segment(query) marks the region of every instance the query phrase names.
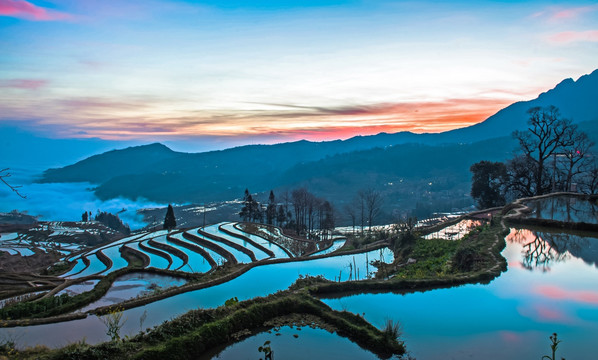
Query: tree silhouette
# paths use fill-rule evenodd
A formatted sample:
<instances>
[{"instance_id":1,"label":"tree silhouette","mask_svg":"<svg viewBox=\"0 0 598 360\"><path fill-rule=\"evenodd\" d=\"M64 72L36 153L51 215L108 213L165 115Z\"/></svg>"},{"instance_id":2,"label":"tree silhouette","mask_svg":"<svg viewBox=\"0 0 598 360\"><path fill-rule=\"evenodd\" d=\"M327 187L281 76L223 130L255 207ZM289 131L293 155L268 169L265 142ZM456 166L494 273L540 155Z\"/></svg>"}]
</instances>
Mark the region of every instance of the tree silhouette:
<instances>
[{"instance_id":1,"label":"tree silhouette","mask_svg":"<svg viewBox=\"0 0 598 360\"><path fill-rule=\"evenodd\" d=\"M273 224L273 223L276 218L277 212L277 208L275 199L275 195L271 189L269 197L266 212L266 220L267 224Z\"/></svg>"},{"instance_id":2,"label":"tree silhouette","mask_svg":"<svg viewBox=\"0 0 598 360\"><path fill-rule=\"evenodd\" d=\"M577 133L577 126L572 124L571 120L562 118L558 109L553 106L543 108L539 107L533 107L528 110L529 117L527 131L516 131L512 134L518 141L526 161L530 164L534 171L533 188L534 195L541 195L550 192L550 181L546 177L550 177L547 167L547 162L550 157L564 152L564 150L574 145Z\"/></svg>"},{"instance_id":3,"label":"tree silhouette","mask_svg":"<svg viewBox=\"0 0 598 360\"><path fill-rule=\"evenodd\" d=\"M24 199L27 197L21 193L17 190L22 186L16 186L12 185L5 180L5 178L7 178L11 176L12 175L8 172L10 168L0 169L0 181L3 183L20 197Z\"/></svg>"},{"instance_id":4,"label":"tree silhouette","mask_svg":"<svg viewBox=\"0 0 598 360\"><path fill-rule=\"evenodd\" d=\"M505 192L507 179L507 169L504 163L499 162L481 161L469 167L472 174L472 182L471 195L481 209L489 208L493 207L505 205Z\"/></svg>"},{"instance_id":5,"label":"tree silhouette","mask_svg":"<svg viewBox=\"0 0 598 360\"><path fill-rule=\"evenodd\" d=\"M173 208L171 204L169 204L168 207L165 218L163 228L164 229L170 230L176 228L176 221Z\"/></svg>"}]
</instances>

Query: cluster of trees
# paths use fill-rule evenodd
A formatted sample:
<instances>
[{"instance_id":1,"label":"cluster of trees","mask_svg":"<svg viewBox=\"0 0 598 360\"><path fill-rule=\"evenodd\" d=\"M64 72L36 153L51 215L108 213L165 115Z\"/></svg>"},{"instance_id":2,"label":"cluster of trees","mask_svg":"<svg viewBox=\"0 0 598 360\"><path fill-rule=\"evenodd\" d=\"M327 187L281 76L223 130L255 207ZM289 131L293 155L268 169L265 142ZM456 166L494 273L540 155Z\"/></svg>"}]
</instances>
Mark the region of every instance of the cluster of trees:
<instances>
[{"instance_id":1,"label":"cluster of trees","mask_svg":"<svg viewBox=\"0 0 598 360\"><path fill-rule=\"evenodd\" d=\"M529 109L528 129L524 131L517 131L512 134L520 144L520 153L505 163L482 161L472 165L470 169L473 175L471 194L480 208L485 208L504 205L506 201L515 198L535 196L557 191L576 191L594 194L598 192L598 169L595 158L591 152L594 142L570 120L563 118L555 106L537 107Z\"/></svg>"},{"instance_id":2,"label":"cluster of trees","mask_svg":"<svg viewBox=\"0 0 598 360\"><path fill-rule=\"evenodd\" d=\"M121 219L116 215L111 213L99 211L95 216L95 220L116 231L120 232L126 235L129 235L131 231L128 225L123 223Z\"/></svg>"},{"instance_id":3,"label":"cluster of trees","mask_svg":"<svg viewBox=\"0 0 598 360\"><path fill-rule=\"evenodd\" d=\"M82 213L81 220L83 222L87 222L95 220L112 229L118 232L120 232L126 235L130 234L131 231L128 225L123 223L121 219L117 215L107 212L98 211L94 218L91 211L85 211Z\"/></svg>"},{"instance_id":4,"label":"cluster of trees","mask_svg":"<svg viewBox=\"0 0 598 360\"><path fill-rule=\"evenodd\" d=\"M270 191L267 204L260 204L246 188L243 199L243 206L239 214L243 221L250 222L265 222L271 225L277 225L284 228L294 229L296 233L311 237L315 235L317 229L324 236L328 236L335 227L334 208L330 202L325 199L319 198L310 192L305 188L298 188L282 195L280 203L278 202L273 191Z\"/></svg>"},{"instance_id":5,"label":"cluster of trees","mask_svg":"<svg viewBox=\"0 0 598 360\"><path fill-rule=\"evenodd\" d=\"M369 188L371 189L360 190L351 203L345 206L345 210L351 220L354 233L355 227L359 224L361 228L361 232L363 233L365 225L369 225L369 231L374 223L375 218L379 215L383 201L382 195L379 191Z\"/></svg>"},{"instance_id":6,"label":"cluster of trees","mask_svg":"<svg viewBox=\"0 0 598 360\"><path fill-rule=\"evenodd\" d=\"M82 215L82 222L87 222L93 220L91 211L87 212L88 211L84 211Z\"/></svg>"}]
</instances>

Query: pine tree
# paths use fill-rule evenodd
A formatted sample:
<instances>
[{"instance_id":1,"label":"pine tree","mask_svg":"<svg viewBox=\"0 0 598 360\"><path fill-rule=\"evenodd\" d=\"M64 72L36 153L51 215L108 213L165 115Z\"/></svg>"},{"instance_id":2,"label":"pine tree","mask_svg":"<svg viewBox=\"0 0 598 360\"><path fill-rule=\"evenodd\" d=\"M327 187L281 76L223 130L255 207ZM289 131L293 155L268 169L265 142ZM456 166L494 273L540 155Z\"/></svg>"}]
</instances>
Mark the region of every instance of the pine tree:
<instances>
[{"instance_id":1,"label":"pine tree","mask_svg":"<svg viewBox=\"0 0 598 360\"><path fill-rule=\"evenodd\" d=\"M252 218L252 208L251 210L253 200L252 196L250 194L248 189L245 189L245 191L243 199L243 203L244 205L241 210L239 214L240 217L246 222L251 220Z\"/></svg>"},{"instance_id":2,"label":"pine tree","mask_svg":"<svg viewBox=\"0 0 598 360\"><path fill-rule=\"evenodd\" d=\"M283 205L279 205L278 209L277 220L278 226L282 227L286 220L286 216L285 211Z\"/></svg>"},{"instance_id":3,"label":"pine tree","mask_svg":"<svg viewBox=\"0 0 598 360\"><path fill-rule=\"evenodd\" d=\"M273 192L271 189L269 197L266 212L266 220L267 224L272 225L276 217L276 206L275 197Z\"/></svg>"},{"instance_id":4,"label":"pine tree","mask_svg":"<svg viewBox=\"0 0 598 360\"><path fill-rule=\"evenodd\" d=\"M169 203L165 218L163 228L164 229L170 230L176 228L176 221L173 208Z\"/></svg>"}]
</instances>

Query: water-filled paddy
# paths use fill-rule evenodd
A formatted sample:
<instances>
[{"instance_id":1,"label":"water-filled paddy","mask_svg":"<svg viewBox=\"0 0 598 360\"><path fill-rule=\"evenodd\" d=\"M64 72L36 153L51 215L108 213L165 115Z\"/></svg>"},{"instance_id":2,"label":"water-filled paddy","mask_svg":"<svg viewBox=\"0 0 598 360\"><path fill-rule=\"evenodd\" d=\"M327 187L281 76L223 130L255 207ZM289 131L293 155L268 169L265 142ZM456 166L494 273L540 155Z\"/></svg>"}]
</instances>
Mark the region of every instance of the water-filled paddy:
<instances>
[{"instance_id":1,"label":"water-filled paddy","mask_svg":"<svg viewBox=\"0 0 598 360\"><path fill-rule=\"evenodd\" d=\"M524 204L532 210L531 216L536 218L553 220L567 222L582 222L598 224L598 204L594 201L590 201L571 196L560 196L531 200Z\"/></svg>"},{"instance_id":2,"label":"water-filled paddy","mask_svg":"<svg viewBox=\"0 0 598 360\"><path fill-rule=\"evenodd\" d=\"M185 239L182 233L178 233L171 236L183 242L189 243L202 249L219 265L224 264L226 261L221 255L212 250L192 241ZM200 267L206 269L205 271L196 270L199 264L199 259L198 259L191 263L192 256L196 256L193 251L187 249L187 253L190 257L190 261L191 265L196 272L204 272L209 270L209 262L206 266L203 262L207 262L201 255L197 254L197 256L200 256L202 262ZM185 271L189 267L185 267L181 270ZM204 267L208 266L208 268Z\"/></svg>"},{"instance_id":3,"label":"water-filled paddy","mask_svg":"<svg viewBox=\"0 0 598 360\"><path fill-rule=\"evenodd\" d=\"M90 275L97 274L106 270L107 270L107 266L100 260L96 254L96 253L89 255L87 258L90 262L89 266L88 266L81 272L77 274L72 273L74 277L79 278Z\"/></svg>"},{"instance_id":4,"label":"water-filled paddy","mask_svg":"<svg viewBox=\"0 0 598 360\"><path fill-rule=\"evenodd\" d=\"M88 280L74 285L72 285L58 292L56 295L60 295L64 293L68 294L68 295L72 296L83 293L84 292L92 290L99 281L100 280Z\"/></svg>"},{"instance_id":5,"label":"water-filled paddy","mask_svg":"<svg viewBox=\"0 0 598 360\"><path fill-rule=\"evenodd\" d=\"M270 341L270 346L273 351L273 358L278 359L292 360L315 359L379 359L376 355L363 349L346 338L319 328L302 327L299 331L297 327L283 326L277 331L263 332L252 336L223 349L218 349L219 353L215 355L201 356L201 360L214 359L230 360L243 359L254 359L263 358L263 353L258 352L258 348L263 345L266 341Z\"/></svg>"},{"instance_id":6,"label":"water-filled paddy","mask_svg":"<svg viewBox=\"0 0 598 360\"><path fill-rule=\"evenodd\" d=\"M345 244L346 240L346 239L342 238L344 239L334 240L333 245L320 251L316 252L311 255L312 256L324 255L329 254L341 248Z\"/></svg>"},{"instance_id":7,"label":"water-filled paddy","mask_svg":"<svg viewBox=\"0 0 598 360\"><path fill-rule=\"evenodd\" d=\"M246 254L220 241L210 239L206 238L207 241L213 242L232 254L239 263L251 263L252 261L250 257ZM213 225L201 230L206 233L211 234L223 238L228 239L228 235L224 234L218 229L218 225Z\"/></svg>"},{"instance_id":8,"label":"water-filled paddy","mask_svg":"<svg viewBox=\"0 0 598 360\"><path fill-rule=\"evenodd\" d=\"M464 358L489 359L529 359L548 354L549 335L556 331L563 341L559 347L559 355L569 359L591 359L595 353L595 340L598 336L598 269L585 259L576 256L567 249L560 254L545 240L537 237L535 233L525 230L521 232L513 232L507 238L507 248L502 252L509 264L509 270L488 285L467 285L455 288L408 294L365 294L322 300L337 310L346 309L354 313L365 314L365 318L379 328L388 317L402 322L407 346L416 358L431 359ZM594 249L598 239L573 237L573 241L589 242ZM555 254L544 261L547 251Z\"/></svg>"},{"instance_id":9,"label":"water-filled paddy","mask_svg":"<svg viewBox=\"0 0 598 360\"><path fill-rule=\"evenodd\" d=\"M152 292L166 289L170 287L183 285L187 280L170 276L147 273L136 272L123 275L116 279L106 294L97 301L80 310L85 311L100 307L114 304Z\"/></svg>"},{"instance_id":10,"label":"water-filled paddy","mask_svg":"<svg viewBox=\"0 0 598 360\"><path fill-rule=\"evenodd\" d=\"M522 231L512 231L507 238L507 246L503 253L509 264L509 270L487 285L472 285L407 294L394 294L390 293L343 296L339 299L323 299L336 310L345 310L364 315L366 319L381 328L388 318L402 322L406 345L415 357L425 359L465 358L504 359L521 359L538 358L549 353L549 335L556 331L563 341L559 347L559 355L571 359L592 358L595 340L598 336L598 267L598 239L574 235ZM228 282L209 288L184 293L124 312L127 321L122 330L122 335L132 335L140 330L139 320L147 313L143 328L150 327L195 308L214 308L233 297L243 300L266 295L288 288L300 275L322 275L328 279L345 281L359 273L359 278L365 278L367 270L374 271L373 266L366 266L366 254L359 254L304 261L259 266ZM85 319L62 323L11 329L0 329L0 336L10 332L18 332L20 345L45 344L54 348L85 337L89 344L107 340L103 324L93 315ZM120 302L134 290L125 283L114 287L104 300L115 299ZM380 251L370 251L367 256L368 261L380 259ZM382 256L386 262L393 260L388 249ZM315 348L324 352L329 342L323 342ZM120 296L119 291L127 295Z\"/></svg>"},{"instance_id":11,"label":"water-filled paddy","mask_svg":"<svg viewBox=\"0 0 598 360\"><path fill-rule=\"evenodd\" d=\"M233 233L242 235L261 245L267 249L273 252L276 258L288 258L289 256L282 247L262 237L255 235L239 231L232 223L228 224L224 224L223 228Z\"/></svg>"},{"instance_id":12,"label":"water-filled paddy","mask_svg":"<svg viewBox=\"0 0 598 360\"><path fill-rule=\"evenodd\" d=\"M426 239L436 239L453 240L457 240L461 239L466 235L473 229L479 226L483 225L484 221L478 220L464 219L453 225L445 227L438 231L429 234L423 237Z\"/></svg>"},{"instance_id":13,"label":"water-filled paddy","mask_svg":"<svg viewBox=\"0 0 598 360\"><path fill-rule=\"evenodd\" d=\"M226 300L236 296L241 301L260 296L265 296L287 288L300 276L310 275L314 276L321 275L328 279L334 280L340 275L343 282L349 278L349 263L353 263L361 269L360 278L366 278L366 258L370 261L380 259L380 250L374 250L366 254L346 255L327 258L277 264L267 264L253 268L242 275L226 283L203 289L184 293L136 308L125 310L123 316L126 320L121 335L131 335L140 331L139 320L146 314L143 328L154 326L190 310L198 308L213 308L224 304ZM84 336L88 343L95 343L108 340L105 331L105 327L97 317L92 315L86 318L74 321L12 329L0 328L0 336L8 332L19 336L19 346L42 344L52 347L59 347L72 342L81 340ZM387 250L382 252L382 260L386 262L392 262L393 254ZM371 265L369 267L370 272L375 270Z\"/></svg>"}]
</instances>

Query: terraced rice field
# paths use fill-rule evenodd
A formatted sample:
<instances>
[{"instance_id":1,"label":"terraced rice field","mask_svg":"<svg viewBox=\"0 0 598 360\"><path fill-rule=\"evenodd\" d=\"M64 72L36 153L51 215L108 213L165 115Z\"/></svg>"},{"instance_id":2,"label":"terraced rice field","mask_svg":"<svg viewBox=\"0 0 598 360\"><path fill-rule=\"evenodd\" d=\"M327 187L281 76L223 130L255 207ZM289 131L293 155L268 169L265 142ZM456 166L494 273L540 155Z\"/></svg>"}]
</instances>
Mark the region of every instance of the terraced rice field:
<instances>
[{"instance_id":1,"label":"terraced rice field","mask_svg":"<svg viewBox=\"0 0 598 360\"><path fill-rule=\"evenodd\" d=\"M66 278L75 279L91 275L104 274L127 267L129 264L123 253L133 254L140 258L145 259L144 267L149 267L193 273L206 273L218 266L228 262L248 264L254 262L276 259L288 259L294 257L291 249L286 248L280 244L290 243L296 241L281 234L278 228L260 227L261 234L270 234L265 237L243 231L237 223L220 223L202 228L195 228L182 231L169 232L165 230L147 233L135 234L102 246L74 256L65 256L63 260L75 262L73 268L62 276ZM327 248L311 255L323 255L332 253L342 247L345 242L344 237L336 240ZM271 237L278 237L284 240L279 243L272 241Z\"/></svg>"}]
</instances>

